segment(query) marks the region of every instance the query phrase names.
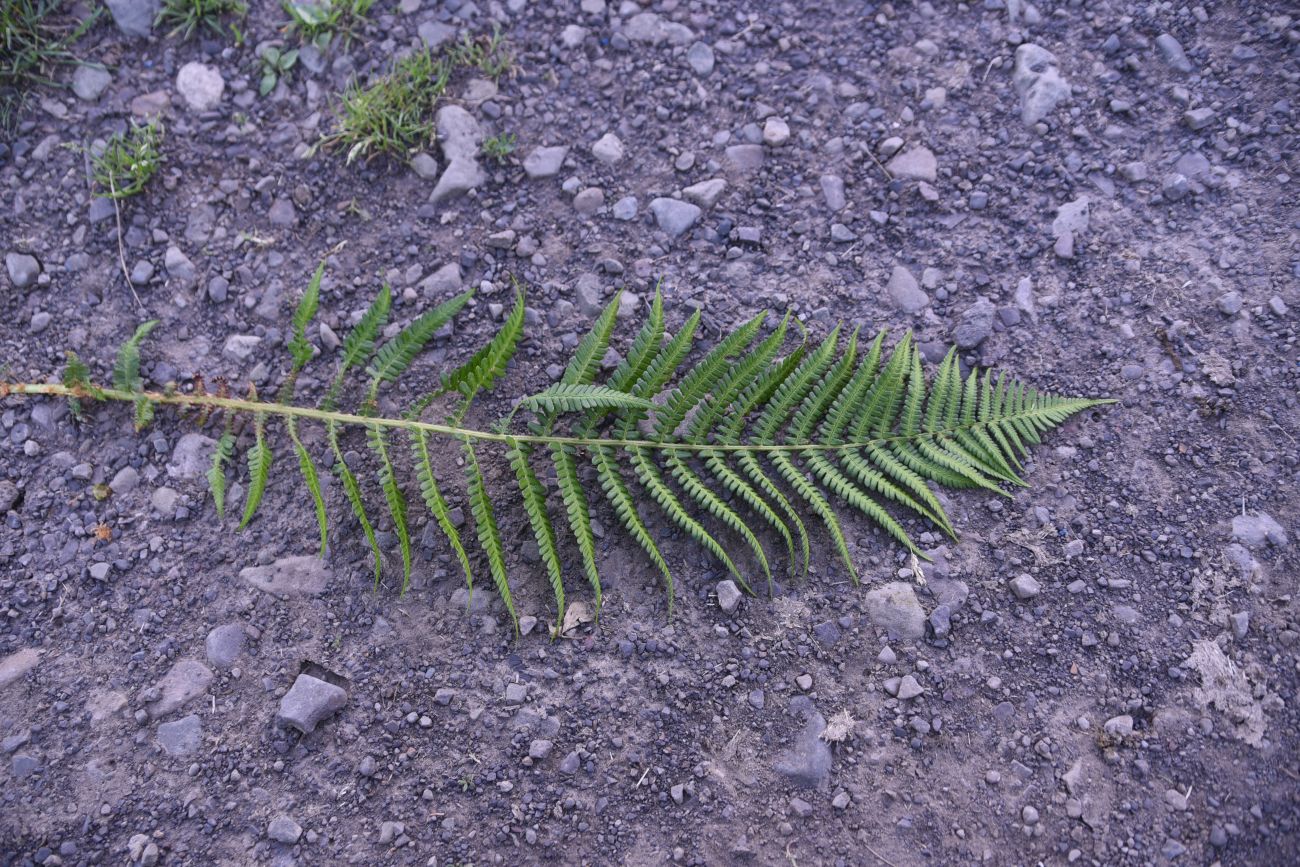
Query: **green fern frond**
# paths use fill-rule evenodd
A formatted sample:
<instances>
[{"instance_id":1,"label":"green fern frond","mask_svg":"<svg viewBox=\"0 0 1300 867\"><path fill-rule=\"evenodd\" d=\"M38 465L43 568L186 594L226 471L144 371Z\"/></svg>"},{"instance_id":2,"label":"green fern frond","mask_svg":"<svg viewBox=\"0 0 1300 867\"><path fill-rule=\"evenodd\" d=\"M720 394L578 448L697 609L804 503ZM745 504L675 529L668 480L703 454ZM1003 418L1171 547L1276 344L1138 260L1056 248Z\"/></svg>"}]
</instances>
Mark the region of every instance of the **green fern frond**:
<instances>
[{"instance_id":1,"label":"green fern frond","mask_svg":"<svg viewBox=\"0 0 1300 867\"><path fill-rule=\"evenodd\" d=\"M158 324L158 319L143 322L128 340L123 343L118 352L113 371L113 383L115 388L122 391L135 392L142 390L143 385L139 372L141 343Z\"/></svg>"},{"instance_id":2,"label":"green fern frond","mask_svg":"<svg viewBox=\"0 0 1300 867\"><path fill-rule=\"evenodd\" d=\"M487 557L490 575L511 619L516 635L519 629L518 619L508 581L504 550L492 503L486 488L486 484L472 443L464 441L469 500L477 537Z\"/></svg>"},{"instance_id":3,"label":"green fern frond","mask_svg":"<svg viewBox=\"0 0 1300 867\"><path fill-rule=\"evenodd\" d=\"M383 561L360 481L344 459L342 436L361 427L402 555L404 592L410 584L412 557L407 495L389 445L394 429L408 437L419 493L473 587L470 550L456 526L430 454L437 444L459 443L464 461L464 495L489 575L517 630L518 618L506 569L509 560L481 460L490 445L504 448L562 624L573 587L566 587L566 546L572 542L599 613L603 600L596 542L595 509L609 506L619 530L636 542L665 581L670 612L677 594L670 566L646 521L653 510L712 556L748 590L742 565L755 564L772 586L772 562L758 530L769 530L781 538L792 572L808 574L811 548L809 528L820 524L853 581L860 580L839 507L863 516L908 552L925 557L911 535L922 524L956 535L934 488L979 488L1005 495L1009 486L1024 485L1022 460L1045 433L1080 412L1110 401L1058 397L1001 374L965 370L951 351L927 382L916 340L908 332L887 352L884 332L859 346L859 332L835 329L816 345L790 340L788 315L762 338L762 314L724 335L694 363L688 362L702 318L698 309L670 334L659 288L624 357L611 373L601 375L622 298L615 296L582 339L557 384L516 401L505 419L475 427L464 423L476 395L500 382L523 336L525 311L523 291L491 340L399 417L381 416L376 398L381 384L400 382L434 334L470 301L468 291L416 318L376 352L393 301L386 285L346 337L324 397L315 408L292 404L293 383L315 354L305 335L319 305L322 262L293 314L288 344L291 363L275 402L210 394L204 390L145 392L140 375L140 345L156 323L143 323L117 354L111 389L92 384L87 365L71 354L61 383L0 383L0 393L130 402L141 425L162 405L227 414L207 478L219 516L225 516L225 467L233 460L235 416L252 416L254 442L248 453L249 489L240 528L248 525L263 498L272 470L269 423L284 424L317 517L322 555L328 550L326 503L320 479L300 434L300 425L323 424L342 491L373 555L375 582L382 577ZM358 412L337 409L347 375L363 367L370 377ZM434 397L459 393L458 405L443 423L420 420ZM532 461L544 456L555 482L544 483ZM531 410L532 422L515 421L518 409ZM737 543L753 560L735 556Z\"/></svg>"}]
</instances>

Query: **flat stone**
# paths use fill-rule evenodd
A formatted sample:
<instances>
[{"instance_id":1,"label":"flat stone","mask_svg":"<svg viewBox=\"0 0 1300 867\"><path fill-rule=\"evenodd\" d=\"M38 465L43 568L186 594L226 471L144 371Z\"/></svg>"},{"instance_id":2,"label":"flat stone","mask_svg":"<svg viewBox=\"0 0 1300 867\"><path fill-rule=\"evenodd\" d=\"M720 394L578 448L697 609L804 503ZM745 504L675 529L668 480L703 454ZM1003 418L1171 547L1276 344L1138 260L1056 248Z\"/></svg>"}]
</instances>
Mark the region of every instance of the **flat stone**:
<instances>
[{"instance_id":1,"label":"flat stone","mask_svg":"<svg viewBox=\"0 0 1300 867\"><path fill-rule=\"evenodd\" d=\"M144 37L149 35L161 5L161 0L105 0L105 4L108 8L118 29L126 36L135 37Z\"/></svg>"},{"instance_id":2,"label":"flat stone","mask_svg":"<svg viewBox=\"0 0 1300 867\"><path fill-rule=\"evenodd\" d=\"M604 206L605 198L603 190L598 187L588 187L580 192L574 197L573 205L578 214L589 215L593 214Z\"/></svg>"},{"instance_id":3,"label":"flat stone","mask_svg":"<svg viewBox=\"0 0 1300 867\"><path fill-rule=\"evenodd\" d=\"M126 695L117 691L105 689L100 689L92 692L85 705L85 710L90 713L92 722L100 722L121 712L128 704L128 699Z\"/></svg>"},{"instance_id":4,"label":"flat stone","mask_svg":"<svg viewBox=\"0 0 1300 867\"><path fill-rule=\"evenodd\" d=\"M921 289L910 270L902 266L894 266L890 279L886 287L886 291L895 306L907 313L914 314L919 312L929 305L930 299L927 293Z\"/></svg>"},{"instance_id":5,"label":"flat stone","mask_svg":"<svg viewBox=\"0 0 1300 867\"><path fill-rule=\"evenodd\" d=\"M1039 582L1030 575L1025 572L1011 579L1009 583L1012 591L1017 598L1023 600L1031 599L1039 595L1041 591L1041 586Z\"/></svg>"},{"instance_id":6,"label":"flat stone","mask_svg":"<svg viewBox=\"0 0 1300 867\"><path fill-rule=\"evenodd\" d=\"M1070 86L1059 73L1056 56L1042 47L1029 43L1024 43L1017 48L1013 76L1013 85L1021 97L1021 116L1024 124L1031 127L1044 119L1054 111L1057 105L1070 99L1072 92Z\"/></svg>"},{"instance_id":7,"label":"flat stone","mask_svg":"<svg viewBox=\"0 0 1300 867\"><path fill-rule=\"evenodd\" d=\"M42 651L31 648L25 648L0 659L0 690L19 680L36 667L40 660Z\"/></svg>"},{"instance_id":8,"label":"flat stone","mask_svg":"<svg viewBox=\"0 0 1300 867\"><path fill-rule=\"evenodd\" d=\"M763 164L765 156L763 146L756 144L738 144L729 146L725 150L726 161L737 170L748 172L758 170Z\"/></svg>"},{"instance_id":9,"label":"flat stone","mask_svg":"<svg viewBox=\"0 0 1300 867\"><path fill-rule=\"evenodd\" d=\"M713 50L708 44L697 41L688 49L686 60L695 74L700 77L708 77L715 68L715 56Z\"/></svg>"},{"instance_id":10,"label":"flat stone","mask_svg":"<svg viewBox=\"0 0 1300 867\"><path fill-rule=\"evenodd\" d=\"M197 62L188 62L181 67L176 77L176 88L190 108L199 112L211 111L219 105L225 88L225 83L220 71L216 67Z\"/></svg>"},{"instance_id":11,"label":"flat stone","mask_svg":"<svg viewBox=\"0 0 1300 867\"><path fill-rule=\"evenodd\" d=\"M190 659L183 659L176 662L168 672L154 687L160 694L158 699L148 704L147 708L150 718L157 719L167 715L207 692L214 678L213 672L206 666L196 660Z\"/></svg>"},{"instance_id":12,"label":"flat stone","mask_svg":"<svg viewBox=\"0 0 1300 867\"><path fill-rule=\"evenodd\" d=\"M1134 720L1132 716L1126 714L1110 718L1103 724L1103 729L1106 734L1116 737L1126 737L1132 734L1134 730Z\"/></svg>"},{"instance_id":13,"label":"flat stone","mask_svg":"<svg viewBox=\"0 0 1300 867\"><path fill-rule=\"evenodd\" d=\"M255 335L233 334L228 336L223 346L222 355L229 360L242 363L248 361L256 352L262 341L261 337Z\"/></svg>"},{"instance_id":14,"label":"flat stone","mask_svg":"<svg viewBox=\"0 0 1300 867\"><path fill-rule=\"evenodd\" d=\"M268 825L267 835L271 840L287 845L297 844L303 833L303 828L289 816L281 814L273 818Z\"/></svg>"},{"instance_id":15,"label":"flat stone","mask_svg":"<svg viewBox=\"0 0 1300 867\"><path fill-rule=\"evenodd\" d=\"M73 74L72 87L74 94L80 99L86 102L96 102L112 81L112 75L104 68L87 64L78 66Z\"/></svg>"},{"instance_id":16,"label":"flat stone","mask_svg":"<svg viewBox=\"0 0 1300 867\"><path fill-rule=\"evenodd\" d=\"M436 116L436 128L438 139L445 159L449 162L460 160L476 161L481 148L483 137L479 123L471 113L460 105L446 105L439 109Z\"/></svg>"},{"instance_id":17,"label":"flat stone","mask_svg":"<svg viewBox=\"0 0 1300 867\"><path fill-rule=\"evenodd\" d=\"M1264 512L1253 515L1237 515L1232 520L1232 534L1235 540L1249 548L1259 548L1270 543L1280 548L1288 545L1289 539L1287 532L1274 518Z\"/></svg>"},{"instance_id":18,"label":"flat stone","mask_svg":"<svg viewBox=\"0 0 1300 867\"><path fill-rule=\"evenodd\" d=\"M559 174L569 151L567 146L536 147L523 161L524 170L530 179L544 179L554 177Z\"/></svg>"},{"instance_id":19,"label":"flat stone","mask_svg":"<svg viewBox=\"0 0 1300 867\"><path fill-rule=\"evenodd\" d=\"M827 208L832 212L838 212L846 206L845 187L843 179L839 176L829 174L821 176L819 183Z\"/></svg>"},{"instance_id":20,"label":"flat stone","mask_svg":"<svg viewBox=\"0 0 1300 867\"><path fill-rule=\"evenodd\" d=\"M283 598L294 596L319 595L326 590L332 578L332 569L322 560L310 554L282 558L269 565L246 567L239 572L241 580L268 593Z\"/></svg>"},{"instance_id":21,"label":"flat stone","mask_svg":"<svg viewBox=\"0 0 1300 867\"><path fill-rule=\"evenodd\" d=\"M917 697L923 694L924 690L913 675L906 675L900 679L897 692L897 697L902 700L909 700Z\"/></svg>"},{"instance_id":22,"label":"flat stone","mask_svg":"<svg viewBox=\"0 0 1300 867\"><path fill-rule=\"evenodd\" d=\"M726 180L716 178L697 183L682 189L682 195L684 199L706 209L711 208L715 205L725 190L727 184Z\"/></svg>"},{"instance_id":23,"label":"flat stone","mask_svg":"<svg viewBox=\"0 0 1300 867\"><path fill-rule=\"evenodd\" d=\"M599 161L608 165L616 164L624 158L625 150L623 143L613 132L607 133L594 143L591 148L592 155Z\"/></svg>"},{"instance_id":24,"label":"flat stone","mask_svg":"<svg viewBox=\"0 0 1300 867\"><path fill-rule=\"evenodd\" d=\"M1182 45L1174 36L1168 33L1163 33L1156 38L1155 44L1161 56L1170 67L1182 73L1191 73L1194 69L1193 65L1187 57Z\"/></svg>"},{"instance_id":25,"label":"flat stone","mask_svg":"<svg viewBox=\"0 0 1300 867\"><path fill-rule=\"evenodd\" d=\"M529 753L529 757L535 760L542 760L549 756L553 748L553 741L546 739L535 739L530 744Z\"/></svg>"},{"instance_id":26,"label":"flat stone","mask_svg":"<svg viewBox=\"0 0 1300 867\"><path fill-rule=\"evenodd\" d=\"M903 582L890 582L867 593L864 599L868 617L877 627L883 628L893 640L916 640L924 637L927 618L911 584Z\"/></svg>"},{"instance_id":27,"label":"flat stone","mask_svg":"<svg viewBox=\"0 0 1300 867\"><path fill-rule=\"evenodd\" d=\"M246 638L244 627L239 623L230 623L215 627L208 634L205 640L205 649L209 663L218 668L226 669L232 666L242 653Z\"/></svg>"},{"instance_id":28,"label":"flat stone","mask_svg":"<svg viewBox=\"0 0 1300 867\"><path fill-rule=\"evenodd\" d=\"M821 736L826 728L826 721L819 712L810 711L804 727L796 737L791 747L779 754L772 765L776 773L795 786L817 789L826 787L832 765L832 755L829 745Z\"/></svg>"},{"instance_id":29,"label":"flat stone","mask_svg":"<svg viewBox=\"0 0 1300 867\"><path fill-rule=\"evenodd\" d=\"M476 160L462 160L451 161L444 171L430 197L430 201L435 204L464 194L476 188L486 181L486 175Z\"/></svg>"},{"instance_id":30,"label":"flat stone","mask_svg":"<svg viewBox=\"0 0 1300 867\"><path fill-rule=\"evenodd\" d=\"M639 208L639 204L638 199L634 196L625 196L617 201L611 209L611 213L614 218L625 222L636 218Z\"/></svg>"},{"instance_id":31,"label":"flat stone","mask_svg":"<svg viewBox=\"0 0 1300 867\"><path fill-rule=\"evenodd\" d=\"M762 133L762 137L765 144L774 147L782 146L789 140L791 133L789 126L783 119L776 117L769 117L765 122Z\"/></svg>"},{"instance_id":32,"label":"flat stone","mask_svg":"<svg viewBox=\"0 0 1300 867\"><path fill-rule=\"evenodd\" d=\"M40 760L33 756L23 753L16 753L11 760L11 773L17 779L21 780L33 775L41 770Z\"/></svg>"},{"instance_id":33,"label":"flat stone","mask_svg":"<svg viewBox=\"0 0 1300 867\"><path fill-rule=\"evenodd\" d=\"M419 177L426 180L434 180L438 178L439 172L439 165L436 158L426 152L421 152L414 155L410 160L410 165L414 173Z\"/></svg>"},{"instance_id":34,"label":"flat stone","mask_svg":"<svg viewBox=\"0 0 1300 867\"><path fill-rule=\"evenodd\" d=\"M1216 113L1213 109L1206 107L1200 107L1183 112L1183 123L1190 129L1195 131L1200 130L1210 125L1216 119Z\"/></svg>"},{"instance_id":35,"label":"flat stone","mask_svg":"<svg viewBox=\"0 0 1300 867\"><path fill-rule=\"evenodd\" d=\"M997 308L986 298L982 296L963 312L953 332L953 341L959 349L966 350L977 347L992 334Z\"/></svg>"},{"instance_id":36,"label":"flat stone","mask_svg":"<svg viewBox=\"0 0 1300 867\"><path fill-rule=\"evenodd\" d=\"M937 160L932 151L924 147L917 147L893 157L886 166L887 171L895 178L913 180L926 181L932 183L937 180Z\"/></svg>"},{"instance_id":37,"label":"flat stone","mask_svg":"<svg viewBox=\"0 0 1300 867\"><path fill-rule=\"evenodd\" d=\"M699 206L680 200L662 197L652 200L650 207L658 225L671 238L677 238L689 230L700 217L702 212Z\"/></svg>"},{"instance_id":38,"label":"flat stone","mask_svg":"<svg viewBox=\"0 0 1300 867\"><path fill-rule=\"evenodd\" d=\"M452 41L458 35L455 27L436 21L426 21L418 26L417 34L427 47L436 48Z\"/></svg>"},{"instance_id":39,"label":"flat stone","mask_svg":"<svg viewBox=\"0 0 1300 867\"><path fill-rule=\"evenodd\" d=\"M181 719L160 724L157 730L157 740L167 754L174 757L186 756L197 751L201 745L202 735L202 726L200 718L195 713Z\"/></svg>"},{"instance_id":40,"label":"flat stone","mask_svg":"<svg viewBox=\"0 0 1300 867\"><path fill-rule=\"evenodd\" d=\"M339 686L306 674L300 674L290 689L281 700L276 720L281 724L291 726L306 734L313 732L318 724L344 707L347 701L347 692Z\"/></svg>"},{"instance_id":41,"label":"flat stone","mask_svg":"<svg viewBox=\"0 0 1300 867\"><path fill-rule=\"evenodd\" d=\"M733 580L728 579L718 583L716 589L718 604L722 611L729 614L734 612L740 604L743 595Z\"/></svg>"},{"instance_id":42,"label":"flat stone","mask_svg":"<svg viewBox=\"0 0 1300 867\"><path fill-rule=\"evenodd\" d=\"M187 433L182 436L173 450L172 456L166 468L168 476L175 479L190 480L204 478L211 465L213 452L216 444L213 439L198 433Z\"/></svg>"},{"instance_id":43,"label":"flat stone","mask_svg":"<svg viewBox=\"0 0 1300 867\"><path fill-rule=\"evenodd\" d=\"M35 283L41 272L40 264L36 258L28 254L10 253L5 256L6 269L9 277L15 288L24 289Z\"/></svg>"}]
</instances>

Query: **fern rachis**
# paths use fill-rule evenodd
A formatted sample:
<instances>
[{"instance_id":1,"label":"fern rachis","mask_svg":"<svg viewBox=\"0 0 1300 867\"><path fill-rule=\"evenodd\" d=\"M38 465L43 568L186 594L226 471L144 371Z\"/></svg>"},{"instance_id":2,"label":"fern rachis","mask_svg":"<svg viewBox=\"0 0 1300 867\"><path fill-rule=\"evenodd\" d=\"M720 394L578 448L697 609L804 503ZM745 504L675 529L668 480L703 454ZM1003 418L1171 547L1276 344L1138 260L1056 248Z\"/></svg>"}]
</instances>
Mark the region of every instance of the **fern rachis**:
<instances>
[{"instance_id":1,"label":"fern rachis","mask_svg":"<svg viewBox=\"0 0 1300 867\"><path fill-rule=\"evenodd\" d=\"M556 384L520 399L497 424L479 428L465 423L478 396L504 377L524 330L524 293L491 340L397 417L379 412L380 390L399 382L435 333L471 301L466 292L417 317L381 346L378 339L392 309L386 285L341 345L334 373L317 407L293 403L294 384L315 353L305 334L318 307L323 264L310 281L291 323L288 368L274 402L205 392L146 392L139 370L141 345L156 323L144 323L121 348L109 387L92 384L88 366L72 354L61 383L0 383L0 395L67 397L79 411L86 401L129 401L142 427L159 407L194 408L202 415L226 413L208 479L218 517L224 515L226 470L235 464L232 418L250 417L254 440L246 455L249 481L240 527L253 521L272 474L274 446L283 428L319 523L321 554L328 549L328 509L318 473L301 435L302 425L322 425L343 495L371 550L376 583L383 576L383 558L367 502L382 501L401 556L402 590L411 582L413 503L429 510L473 588L471 550L452 521L449 496L464 502L489 577L516 625L501 517L521 507L526 520L515 536L535 542L562 622L567 601L566 580L584 576L599 608L603 597L592 520L602 503L650 559L668 591L670 611L675 592L672 571L650 527L653 514L700 545L748 590L740 552L771 582L771 560L759 536L769 529L781 539L791 572L807 572L810 546L804 518L811 514L825 528L850 577L859 578L836 504L849 505L919 557L905 522L919 517L952 536L953 528L930 484L1005 492L1002 485L1022 485L1020 459L1045 431L1104 401L1042 394L1004 375L961 371L954 351L927 382L910 332L886 354L883 331L860 349L857 331L845 338L838 327L815 347L799 342L787 349L789 316L763 336L763 315L725 336L695 364L687 364L700 319L698 311L669 336L658 292L622 363L601 382L599 367L615 331L618 297L602 312ZM484 463L495 445L503 448L517 490L511 503L492 493ZM464 468L460 484L439 479L430 453L435 445L459 449ZM377 467L374 476L344 461L343 438L358 428ZM350 372L364 370L369 380L354 412L340 409ZM403 488L407 460L413 468L413 500ZM442 407L442 420L426 419L435 406Z\"/></svg>"}]
</instances>

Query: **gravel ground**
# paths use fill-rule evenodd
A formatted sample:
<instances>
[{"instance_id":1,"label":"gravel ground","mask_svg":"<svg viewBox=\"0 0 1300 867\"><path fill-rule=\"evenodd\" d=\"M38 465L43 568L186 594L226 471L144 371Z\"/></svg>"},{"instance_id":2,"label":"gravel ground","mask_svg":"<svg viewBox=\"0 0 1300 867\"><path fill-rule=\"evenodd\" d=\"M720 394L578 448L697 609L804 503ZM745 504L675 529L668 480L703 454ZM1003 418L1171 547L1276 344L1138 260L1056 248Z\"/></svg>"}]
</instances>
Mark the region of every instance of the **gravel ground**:
<instances>
[{"instance_id":1,"label":"gravel ground","mask_svg":"<svg viewBox=\"0 0 1300 867\"><path fill-rule=\"evenodd\" d=\"M854 589L821 538L810 578L737 603L716 564L656 523L680 584L675 615L635 546L611 531L601 541L605 614L570 640L548 641L549 592L514 520L505 527L522 610L540 625L516 641L498 601L481 589L467 606L458 568L434 531L418 521L414 589L399 599L391 567L376 593L361 533L342 524L326 562L317 561L311 504L290 485L273 486L261 515L244 533L219 525L201 477L213 430L167 414L138 436L119 407L76 427L62 403L0 402L0 864L1046 864L1287 864L1300 846L1300 715L1297 706L1300 445L1296 172L1300 26L1289 2L808 3L381 0L350 44L311 53L265 98L258 97L258 44L285 38L279 3L253 0L243 42L127 35L151 14L151 0L115 0L75 53L106 68L60 72L72 90L42 89L0 152L0 356L11 379L45 380L74 348L104 378L115 348L144 317L163 320L145 347L147 382L278 382L291 305L325 255L323 363L384 278L396 289L398 322L471 285L479 295L415 370L418 383L466 356L497 327L513 274L529 287L528 335L497 405L550 383L615 287L626 287L620 350L661 278L671 325L700 308L709 338L765 309L794 311L815 336L839 322L913 330L931 361L956 342L967 364L1002 366L1052 391L1119 399L1052 434L1011 500L960 491L944 498L962 541L920 536L937 560L922 584L877 530L850 521L850 544L866 585ZM497 23L515 48L515 72L496 83L461 74L451 86L463 133L405 163L311 152L348 80L383 70L397 53ZM120 263L116 214L89 189L85 158L73 149L156 113L166 125L165 167L143 195L123 204ZM476 157L477 138L510 132L519 146L504 166ZM510 467L495 458L486 469L499 486ZM319 394L325 362L299 393Z\"/></svg>"}]
</instances>

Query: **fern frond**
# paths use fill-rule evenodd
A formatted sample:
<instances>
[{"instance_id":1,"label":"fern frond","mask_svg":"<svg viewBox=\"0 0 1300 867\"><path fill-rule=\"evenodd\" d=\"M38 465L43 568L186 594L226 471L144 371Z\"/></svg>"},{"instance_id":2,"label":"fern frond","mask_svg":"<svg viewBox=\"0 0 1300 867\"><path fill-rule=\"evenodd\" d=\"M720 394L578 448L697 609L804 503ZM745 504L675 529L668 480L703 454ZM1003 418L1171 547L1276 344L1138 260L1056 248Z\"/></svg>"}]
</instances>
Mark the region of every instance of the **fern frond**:
<instances>
[{"instance_id":1,"label":"fern frond","mask_svg":"<svg viewBox=\"0 0 1300 867\"><path fill-rule=\"evenodd\" d=\"M550 448L556 471L556 478L572 532L581 555L584 572L593 590L597 618L601 609L603 601L602 587L595 561L595 539L590 516L590 506L579 478L577 465L572 447L553 443Z\"/></svg>"},{"instance_id":2,"label":"fern frond","mask_svg":"<svg viewBox=\"0 0 1300 867\"><path fill-rule=\"evenodd\" d=\"M318 307L320 286L326 262L322 259L298 305L292 318L289 348L295 371L301 370L313 357L313 349L306 337L306 328L313 318Z\"/></svg>"},{"instance_id":3,"label":"fern frond","mask_svg":"<svg viewBox=\"0 0 1300 867\"><path fill-rule=\"evenodd\" d=\"M439 389L431 394L431 398L451 392L460 392L468 403L480 390L490 388L506 371L507 364L513 356L522 333L525 316L525 302L523 292L517 290L515 306L497 333L464 364L442 378Z\"/></svg>"},{"instance_id":4,"label":"fern frond","mask_svg":"<svg viewBox=\"0 0 1300 867\"><path fill-rule=\"evenodd\" d=\"M540 558L546 569L556 602L557 609L556 624L563 624L566 606L561 563L557 547L555 531L547 514L545 490L529 463L530 451L517 443L509 450L509 458L514 469L528 519L538 548Z\"/></svg>"},{"instance_id":5,"label":"fern frond","mask_svg":"<svg viewBox=\"0 0 1300 867\"><path fill-rule=\"evenodd\" d=\"M599 481L619 520L649 557L664 579L668 597L668 608L671 615L675 599L674 581L668 566L636 509L635 502L616 465L612 449L601 446L592 449L592 456L597 470Z\"/></svg>"},{"instance_id":6,"label":"fern frond","mask_svg":"<svg viewBox=\"0 0 1300 867\"><path fill-rule=\"evenodd\" d=\"M225 514L226 481L225 474L225 465L232 461L235 444L235 438L228 418L226 429L218 440L214 449L212 463L206 474L210 492L213 498L215 507L219 520L224 520Z\"/></svg>"},{"instance_id":7,"label":"fern frond","mask_svg":"<svg viewBox=\"0 0 1300 867\"><path fill-rule=\"evenodd\" d=\"M604 386L557 383L538 393L522 398L519 404L537 411L552 414L598 409L638 409L649 410L654 406L649 400Z\"/></svg>"},{"instance_id":8,"label":"fern frond","mask_svg":"<svg viewBox=\"0 0 1300 867\"><path fill-rule=\"evenodd\" d=\"M381 382L395 382L412 363L415 357L439 329L443 327L467 303L474 293L470 290L452 298L420 316L402 330L375 353L373 361L367 371L372 378L369 394L372 400Z\"/></svg>"},{"instance_id":9,"label":"fern frond","mask_svg":"<svg viewBox=\"0 0 1300 867\"><path fill-rule=\"evenodd\" d=\"M311 496L320 534L318 557L324 557L328 548L328 518L318 472L312 459L297 433L296 421L291 418L286 420L286 427L299 463L300 472Z\"/></svg>"},{"instance_id":10,"label":"fern frond","mask_svg":"<svg viewBox=\"0 0 1300 867\"><path fill-rule=\"evenodd\" d=\"M326 410L332 410L337 404L337 400L349 370L366 362L374 351L377 338L387 320L391 304L391 289L384 283L380 292L359 321L343 341L338 369L320 406Z\"/></svg>"},{"instance_id":11,"label":"fern frond","mask_svg":"<svg viewBox=\"0 0 1300 867\"><path fill-rule=\"evenodd\" d=\"M420 429L411 434L412 446L422 498L451 546L462 568L470 593L473 589L472 571L467 553L457 529L451 519L450 509L438 485L433 469L428 447L427 434Z\"/></svg>"},{"instance_id":12,"label":"fern frond","mask_svg":"<svg viewBox=\"0 0 1300 867\"><path fill-rule=\"evenodd\" d=\"M128 392L137 392L142 390L143 385L139 372L141 343L158 324L160 320L154 319L145 322L138 326L133 335L119 347L113 371L113 384L116 389Z\"/></svg>"},{"instance_id":13,"label":"fern frond","mask_svg":"<svg viewBox=\"0 0 1300 867\"><path fill-rule=\"evenodd\" d=\"M368 444L379 464L378 472L380 483L399 544L403 565L403 579L401 590L402 594L409 588L412 564L410 536L407 524L407 507L396 476L396 471L389 455L384 431L376 427L369 427L366 431Z\"/></svg>"},{"instance_id":14,"label":"fern frond","mask_svg":"<svg viewBox=\"0 0 1300 867\"><path fill-rule=\"evenodd\" d=\"M505 554L493 508L473 445L467 440L464 445L470 507L474 518L477 538L486 555L492 580L509 614L516 634L519 630L518 619L508 581L505 560Z\"/></svg>"},{"instance_id":15,"label":"fern frond","mask_svg":"<svg viewBox=\"0 0 1300 867\"><path fill-rule=\"evenodd\" d=\"M245 508L238 529L242 530L248 525L256 512L263 498L268 480L272 461L272 454L265 437L265 428L266 418L264 414L255 414L254 419L255 442L246 455L249 472L249 488L245 503Z\"/></svg>"},{"instance_id":16,"label":"fern frond","mask_svg":"<svg viewBox=\"0 0 1300 867\"><path fill-rule=\"evenodd\" d=\"M334 473L341 481L345 497L355 517L362 528L364 536L372 555L375 580L377 585L382 575L382 557L373 525L366 510L358 481L346 463L339 443L337 425L331 424L326 428L330 446L335 458Z\"/></svg>"}]
</instances>

